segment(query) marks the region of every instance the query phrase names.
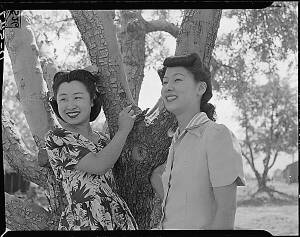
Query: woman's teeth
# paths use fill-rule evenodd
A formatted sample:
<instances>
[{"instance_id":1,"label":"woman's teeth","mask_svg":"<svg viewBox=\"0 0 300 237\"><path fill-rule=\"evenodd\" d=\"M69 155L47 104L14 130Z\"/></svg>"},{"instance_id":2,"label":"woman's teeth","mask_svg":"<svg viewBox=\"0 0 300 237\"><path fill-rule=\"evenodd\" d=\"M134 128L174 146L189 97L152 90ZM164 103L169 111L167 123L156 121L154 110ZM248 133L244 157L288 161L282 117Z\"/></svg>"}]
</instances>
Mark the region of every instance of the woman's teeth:
<instances>
[{"instance_id":1,"label":"woman's teeth","mask_svg":"<svg viewBox=\"0 0 300 237\"><path fill-rule=\"evenodd\" d=\"M67 113L66 113L69 117L74 118L81 112L69 112Z\"/></svg>"},{"instance_id":2,"label":"woman's teeth","mask_svg":"<svg viewBox=\"0 0 300 237\"><path fill-rule=\"evenodd\" d=\"M170 102L176 99L178 97L176 96L167 96L166 99L169 103Z\"/></svg>"}]
</instances>

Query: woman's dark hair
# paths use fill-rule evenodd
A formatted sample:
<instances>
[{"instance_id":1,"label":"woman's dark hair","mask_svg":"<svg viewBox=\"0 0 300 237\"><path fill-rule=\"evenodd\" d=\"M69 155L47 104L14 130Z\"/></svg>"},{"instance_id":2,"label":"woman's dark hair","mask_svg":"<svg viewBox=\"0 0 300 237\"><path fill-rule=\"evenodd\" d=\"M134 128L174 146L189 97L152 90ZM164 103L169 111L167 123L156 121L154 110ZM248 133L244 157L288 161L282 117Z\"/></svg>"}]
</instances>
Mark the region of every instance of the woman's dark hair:
<instances>
[{"instance_id":1,"label":"woman's dark hair","mask_svg":"<svg viewBox=\"0 0 300 237\"><path fill-rule=\"evenodd\" d=\"M100 113L102 105L102 100L96 86L96 77L94 76L88 71L80 69L81 70L65 71L57 72L54 76L53 83L52 87L54 95L50 100L50 103L56 115L57 116L64 121L61 116L60 116L58 111L57 96L58 89L61 84L65 82L78 81L79 81L84 84L89 94L91 99L93 99L93 105L91 108L90 118L90 122L94 121Z\"/></svg>"},{"instance_id":2,"label":"woman's dark hair","mask_svg":"<svg viewBox=\"0 0 300 237\"><path fill-rule=\"evenodd\" d=\"M212 96L212 92L211 75L208 69L202 62L198 54L196 53L192 53L187 55L181 56L172 56L165 59L163 63L163 68L158 70L158 73L160 77L161 82L163 82L163 78L165 74L167 67L175 67L180 66L184 67L194 75L194 80L197 82L202 81L206 83L207 87L205 93L202 95L200 107L200 111L206 113L209 119L216 122L215 106L208 102Z\"/></svg>"}]
</instances>

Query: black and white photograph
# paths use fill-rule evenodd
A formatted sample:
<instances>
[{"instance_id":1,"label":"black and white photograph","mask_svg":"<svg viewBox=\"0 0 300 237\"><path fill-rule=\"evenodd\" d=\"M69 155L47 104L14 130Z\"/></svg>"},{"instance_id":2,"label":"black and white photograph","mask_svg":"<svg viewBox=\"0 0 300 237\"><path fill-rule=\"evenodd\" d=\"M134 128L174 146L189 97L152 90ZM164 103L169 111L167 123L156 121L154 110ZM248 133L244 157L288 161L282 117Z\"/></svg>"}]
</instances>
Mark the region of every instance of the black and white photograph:
<instances>
[{"instance_id":1,"label":"black and white photograph","mask_svg":"<svg viewBox=\"0 0 300 237\"><path fill-rule=\"evenodd\" d=\"M240 7L218 4L189 9L155 7L102 9L99 5L89 8L38 9L22 8L1 11L1 61L3 66L2 91L2 148L3 152L2 187L3 203L1 237L20 231L56 231L55 235L65 231L78 234L104 236L102 232L141 236L173 236L176 230L187 236L190 230L196 236L213 231L228 231L237 237L239 232L258 231L267 236L299 236L298 131L298 1L284 1Z\"/></svg>"}]
</instances>

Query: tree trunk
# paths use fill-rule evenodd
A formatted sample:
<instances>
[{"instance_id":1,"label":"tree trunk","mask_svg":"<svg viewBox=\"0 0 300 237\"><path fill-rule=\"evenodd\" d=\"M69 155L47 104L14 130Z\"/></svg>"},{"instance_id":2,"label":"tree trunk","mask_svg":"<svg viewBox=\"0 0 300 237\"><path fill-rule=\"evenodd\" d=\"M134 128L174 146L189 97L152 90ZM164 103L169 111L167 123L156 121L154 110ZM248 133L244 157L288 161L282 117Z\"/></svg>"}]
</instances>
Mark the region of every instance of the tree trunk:
<instances>
[{"instance_id":1,"label":"tree trunk","mask_svg":"<svg viewBox=\"0 0 300 237\"><path fill-rule=\"evenodd\" d=\"M11 230L57 230L58 219L50 213L45 210L45 209L34 203L28 202L9 194L5 193L5 211L6 227Z\"/></svg>"},{"instance_id":2,"label":"tree trunk","mask_svg":"<svg viewBox=\"0 0 300 237\"><path fill-rule=\"evenodd\" d=\"M151 219L151 213L155 204L154 193L149 179L154 168L165 162L171 140L167 135L169 128L176 126L175 117L163 108L158 115L137 119L134 127L129 135L120 157L113 170L118 187L118 193L124 198L137 221L140 229L150 229L156 222ZM124 106L134 102L125 74L119 48L117 42L115 29L112 18L113 14L109 11L70 11L73 17L88 50L92 64L98 68L98 84L104 103L103 109L106 116L111 137L116 133L117 127L118 114ZM21 98L21 102L24 106L24 110L37 109L38 112L26 113L27 121L31 121L30 128L38 145L42 143L43 131L47 131L51 126L49 109L46 105L46 95L36 100L43 101L42 106L38 107L24 99L33 97L28 93L43 94L37 91L30 85L41 85L42 77L37 55L32 53L31 45L35 45L30 27L26 24L22 29L29 38L25 38L20 35L15 39L20 39L22 45L16 43L8 45L9 50L12 61L16 79ZM178 37L176 55L191 52L198 52L207 64L209 63L221 14L221 10L187 10ZM64 205L64 196L60 184L57 184L51 169L47 169L50 197L52 212L55 219L59 216ZM45 113L48 124L46 129L42 128L40 123L35 124L36 116ZM31 80L36 74L26 74L35 68L39 68L38 73L39 78L35 81ZM130 74L133 81L140 81L142 76L140 72ZM135 34L126 33L126 42L130 42L130 38ZM15 69L23 66L22 74L24 78L20 79L20 71ZM34 132L40 125L39 138ZM9 30L15 35L18 29ZM9 35L10 42L15 38ZM132 62L138 62L128 60L128 65ZM23 92L29 86L30 90ZM134 58L134 54L127 54ZM134 47L139 48L134 42ZM188 32L196 30L196 33ZM134 71L134 65L130 70ZM17 205L21 209L23 205ZM37 53L37 48L33 47ZM27 50L25 54L21 52Z\"/></svg>"},{"instance_id":3,"label":"tree trunk","mask_svg":"<svg viewBox=\"0 0 300 237\"><path fill-rule=\"evenodd\" d=\"M20 135L15 128L15 126L10 118L9 113L3 110L2 117L2 127L3 155L9 164L15 171L19 173L27 180L37 184L46 189L47 189L47 185L46 170L39 167L36 161L36 157L29 152L28 151L20 138Z\"/></svg>"},{"instance_id":4,"label":"tree trunk","mask_svg":"<svg viewBox=\"0 0 300 237\"><path fill-rule=\"evenodd\" d=\"M145 28L144 21L141 20L142 16L140 15L140 11L135 11L121 10L121 28L118 34L118 41L120 45L120 49L128 82L132 96L136 104L138 104L139 96L140 91L142 82L144 77L145 53L145 41L146 33Z\"/></svg>"},{"instance_id":5,"label":"tree trunk","mask_svg":"<svg viewBox=\"0 0 300 237\"><path fill-rule=\"evenodd\" d=\"M164 112L154 119L150 126L142 122L133 129L128 138L126 144L120 157L114 168L114 173L119 189L119 194L125 199L133 213L141 229L149 229L154 194L149 179L154 168L159 164L165 161L170 140L167 136L167 130L175 124L175 117L166 112ZM113 22L110 13L98 11L71 11L73 17L76 23L90 54L92 63L97 65L99 71L105 72L108 69L102 64L108 60L101 55L101 51L105 52L107 58L113 53L117 53L115 47L113 52L104 42L114 42L116 37L115 32L111 33L112 26ZM112 89L111 85L119 82L122 78L115 78L111 76L102 80L102 89L106 105L104 109L111 133L112 128L116 129L116 124L111 125L117 121L113 118L120 109L117 105L122 105L118 93L111 94ZM218 25L219 15L215 13L221 11L211 10L214 14L215 18L211 17L211 24L205 23L207 31L206 36L199 39L195 39L194 41L204 53L204 47L206 50L206 61L209 61L209 50L197 40L205 40L205 44L209 44L213 47ZM198 18L204 16L197 11L192 14L187 10L182 27L187 30L187 26L192 23L205 24ZM186 34L184 30L179 33L180 42L185 42L191 38L193 34ZM196 47L186 49L187 52L192 52ZM178 48L183 50L183 46L179 44ZM95 50L100 47L102 51ZM99 42L102 44L96 47ZM182 51L177 50L178 54ZM98 19L92 21L90 19ZM110 112L108 108L114 112Z\"/></svg>"},{"instance_id":6,"label":"tree trunk","mask_svg":"<svg viewBox=\"0 0 300 237\"><path fill-rule=\"evenodd\" d=\"M8 52L11 59L12 67L20 99L26 119L31 131L33 137L38 147L40 148L44 146L44 136L48 130L52 128L54 125L53 119L49 111L50 107L47 102L46 88L43 79L41 67L38 58L38 50L34 36L28 20L27 18L22 16L21 20L22 24L21 28L5 28L5 41Z\"/></svg>"},{"instance_id":7,"label":"tree trunk","mask_svg":"<svg viewBox=\"0 0 300 237\"><path fill-rule=\"evenodd\" d=\"M103 107L106 117L111 137L114 135L117 130L119 112L127 105L134 102L128 86L124 70L120 52L116 37L116 32L112 17L113 17L113 11L78 11L72 10L71 12L72 16L85 43L89 53L90 59L92 64L97 66L99 71L97 75L99 76L98 86L103 97Z\"/></svg>"},{"instance_id":8,"label":"tree trunk","mask_svg":"<svg viewBox=\"0 0 300 237\"><path fill-rule=\"evenodd\" d=\"M219 9L190 9L185 11L184 16L179 34L177 38L177 45L175 55L181 55L186 54L192 52L197 52L202 60L206 66L209 66L216 39L221 17L222 11Z\"/></svg>"},{"instance_id":9,"label":"tree trunk","mask_svg":"<svg viewBox=\"0 0 300 237\"><path fill-rule=\"evenodd\" d=\"M38 50L35 39L27 18L22 16L21 21L21 28L5 28L5 42L11 60L13 72L24 113L34 139L39 149L42 150L44 146L44 136L46 132L54 126L54 122L50 112L50 105L48 104L46 90L46 85L44 81L41 68L38 57ZM60 183L56 181L53 171L50 169L44 168L42 169L38 168L37 161L36 159L31 161L31 167L34 167L35 172L28 172L29 170L25 161L18 160L18 153L12 153L13 150L7 146L7 154L13 155L11 161L13 162L16 169L31 181L36 181L37 177L37 172L42 172L38 183L46 179L47 180L48 188L47 186L49 196L51 211L54 216L58 217L63 209L66 201L64 193ZM22 204L9 209L16 212L9 214L13 218L17 218L18 213L22 213ZM9 136L11 127L7 125L6 131ZM8 226L8 228L13 229L13 226ZM19 201L13 205L21 203ZM31 212L29 208L27 212Z\"/></svg>"}]
</instances>

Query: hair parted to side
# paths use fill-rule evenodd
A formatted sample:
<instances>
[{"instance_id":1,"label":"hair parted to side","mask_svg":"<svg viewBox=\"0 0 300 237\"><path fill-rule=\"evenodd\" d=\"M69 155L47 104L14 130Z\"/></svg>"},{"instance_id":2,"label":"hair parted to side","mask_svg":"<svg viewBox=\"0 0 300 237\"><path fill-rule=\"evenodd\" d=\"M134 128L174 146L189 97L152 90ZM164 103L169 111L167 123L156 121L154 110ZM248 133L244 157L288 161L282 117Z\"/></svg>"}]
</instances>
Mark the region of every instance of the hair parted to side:
<instances>
[{"instance_id":1,"label":"hair parted to side","mask_svg":"<svg viewBox=\"0 0 300 237\"><path fill-rule=\"evenodd\" d=\"M93 105L91 109L90 118L90 122L94 121L98 116L101 110L102 104L102 100L100 94L97 89L96 84L97 79L89 71L81 69L77 69L79 70L67 71L62 71L58 72L54 75L52 88L53 90L54 96L50 99L50 103L56 115L57 116L64 121L59 114L58 110L57 97L57 93L60 85L65 82L78 81L79 81L84 84L89 94L93 101Z\"/></svg>"},{"instance_id":2,"label":"hair parted to side","mask_svg":"<svg viewBox=\"0 0 300 237\"><path fill-rule=\"evenodd\" d=\"M184 67L191 72L194 76L194 80L197 82L201 81L206 83L207 87L205 92L202 96L201 100L200 109L201 112L205 112L209 119L216 122L216 117L215 106L208 102L212 96L212 92L211 75L208 69L202 62L198 54L196 53L191 53L191 54L180 56L174 56L168 57L164 60L163 64L163 68L159 69L158 72L161 82L163 82L163 78L165 74L167 67L177 67L179 66Z\"/></svg>"}]
</instances>

